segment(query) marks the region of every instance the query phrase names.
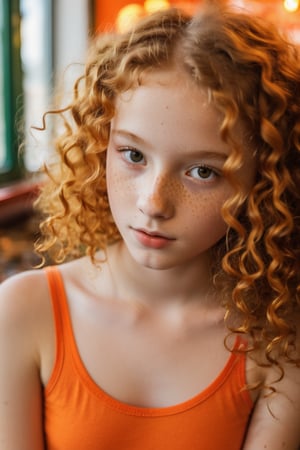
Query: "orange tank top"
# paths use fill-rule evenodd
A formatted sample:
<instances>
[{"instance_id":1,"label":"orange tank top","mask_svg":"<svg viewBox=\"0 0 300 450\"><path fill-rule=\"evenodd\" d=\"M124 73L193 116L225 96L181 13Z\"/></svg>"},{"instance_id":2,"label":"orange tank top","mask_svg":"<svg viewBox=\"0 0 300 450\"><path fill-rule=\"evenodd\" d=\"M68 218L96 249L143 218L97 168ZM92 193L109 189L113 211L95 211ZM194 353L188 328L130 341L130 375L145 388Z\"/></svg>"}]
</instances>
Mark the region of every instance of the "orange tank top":
<instances>
[{"instance_id":1,"label":"orange tank top","mask_svg":"<svg viewBox=\"0 0 300 450\"><path fill-rule=\"evenodd\" d=\"M45 423L46 450L200 450L241 449L253 405L249 393L245 388L245 353L232 353L220 374L206 389L193 398L174 406L158 408L137 407L120 402L106 393L91 379L80 358L73 334L65 291L59 270L54 267L46 269L52 302L56 332L56 357L53 372L44 393ZM238 337L234 348L245 345Z\"/></svg>"}]
</instances>

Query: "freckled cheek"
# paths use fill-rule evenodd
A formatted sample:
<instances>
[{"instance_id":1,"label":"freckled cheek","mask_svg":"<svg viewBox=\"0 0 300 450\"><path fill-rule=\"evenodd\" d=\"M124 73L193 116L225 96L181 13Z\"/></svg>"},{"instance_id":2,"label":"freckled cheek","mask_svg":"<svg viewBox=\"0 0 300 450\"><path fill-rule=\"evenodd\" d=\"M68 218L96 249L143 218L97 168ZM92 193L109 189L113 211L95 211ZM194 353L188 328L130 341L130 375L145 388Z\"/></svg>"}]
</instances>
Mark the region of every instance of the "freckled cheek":
<instances>
[{"instance_id":1,"label":"freckled cheek","mask_svg":"<svg viewBox=\"0 0 300 450\"><path fill-rule=\"evenodd\" d=\"M222 217L221 209L226 198L225 196L204 193L198 194L192 194L185 191L182 196L182 210L186 212L186 218L190 217L194 224L198 224L211 230L212 232L221 233L226 231L227 226ZM187 221L186 225L187 229L192 224Z\"/></svg>"},{"instance_id":2,"label":"freckled cheek","mask_svg":"<svg viewBox=\"0 0 300 450\"><path fill-rule=\"evenodd\" d=\"M109 201L112 207L117 203L121 205L131 197L128 195L134 193L136 189L132 179L130 177L120 174L120 172L109 167L108 166L107 174L106 179L107 177L107 189Z\"/></svg>"}]
</instances>

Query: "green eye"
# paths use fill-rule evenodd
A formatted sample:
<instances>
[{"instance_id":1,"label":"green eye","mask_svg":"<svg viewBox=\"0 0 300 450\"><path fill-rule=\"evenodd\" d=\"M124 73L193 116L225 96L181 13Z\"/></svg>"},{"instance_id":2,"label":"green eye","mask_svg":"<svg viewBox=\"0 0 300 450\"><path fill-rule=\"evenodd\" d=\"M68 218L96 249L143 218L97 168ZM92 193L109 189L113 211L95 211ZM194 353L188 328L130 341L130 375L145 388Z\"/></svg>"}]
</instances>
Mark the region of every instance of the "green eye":
<instances>
[{"instance_id":1,"label":"green eye","mask_svg":"<svg viewBox=\"0 0 300 450\"><path fill-rule=\"evenodd\" d=\"M130 153L130 158L132 161L138 163L136 162L141 162L143 159L143 154L142 156L141 152L135 150L131 150Z\"/></svg>"},{"instance_id":2,"label":"green eye","mask_svg":"<svg viewBox=\"0 0 300 450\"><path fill-rule=\"evenodd\" d=\"M211 179L212 177L216 176L216 173L210 168L206 166L198 166L191 169L189 173L192 178L203 180Z\"/></svg>"},{"instance_id":3,"label":"green eye","mask_svg":"<svg viewBox=\"0 0 300 450\"><path fill-rule=\"evenodd\" d=\"M127 149L123 151L124 158L129 162L131 163L135 163L135 164L143 162L144 158L143 154L140 151L132 149Z\"/></svg>"}]
</instances>

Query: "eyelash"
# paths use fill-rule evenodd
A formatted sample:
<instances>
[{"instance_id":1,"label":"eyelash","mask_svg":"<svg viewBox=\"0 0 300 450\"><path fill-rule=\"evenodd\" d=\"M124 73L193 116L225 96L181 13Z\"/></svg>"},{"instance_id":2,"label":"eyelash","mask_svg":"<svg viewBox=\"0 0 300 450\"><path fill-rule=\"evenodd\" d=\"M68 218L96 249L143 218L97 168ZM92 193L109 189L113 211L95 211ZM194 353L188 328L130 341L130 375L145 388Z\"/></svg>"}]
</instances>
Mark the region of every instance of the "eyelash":
<instances>
[{"instance_id":1,"label":"eyelash","mask_svg":"<svg viewBox=\"0 0 300 450\"><path fill-rule=\"evenodd\" d=\"M190 178L201 180L201 181L206 180L211 181L212 177L214 179L220 175L219 173L210 167L206 165L200 165L190 168L186 173ZM143 164L144 162L144 157L142 152L134 148L121 148L119 151L121 152L125 160L129 163L135 165ZM204 170L209 171L209 175L204 177L198 176L193 176L191 175L194 170ZM138 160L132 160L131 158L135 153L135 156L141 157L141 159L137 161Z\"/></svg>"}]
</instances>

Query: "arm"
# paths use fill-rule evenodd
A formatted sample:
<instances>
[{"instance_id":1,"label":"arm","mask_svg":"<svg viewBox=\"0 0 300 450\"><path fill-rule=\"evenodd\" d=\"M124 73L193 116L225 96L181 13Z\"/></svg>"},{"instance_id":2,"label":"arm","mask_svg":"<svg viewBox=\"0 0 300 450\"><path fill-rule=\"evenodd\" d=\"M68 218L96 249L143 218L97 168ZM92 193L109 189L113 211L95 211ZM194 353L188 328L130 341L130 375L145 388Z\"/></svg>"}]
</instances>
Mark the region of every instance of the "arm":
<instances>
[{"instance_id":1,"label":"arm","mask_svg":"<svg viewBox=\"0 0 300 450\"><path fill-rule=\"evenodd\" d=\"M34 273L15 277L4 282L0 287L0 450L43 450L42 395L42 388L40 380L40 357L38 344L40 323L39 311L37 310L39 293L38 282L36 290L36 278Z\"/></svg>"},{"instance_id":2,"label":"arm","mask_svg":"<svg viewBox=\"0 0 300 450\"><path fill-rule=\"evenodd\" d=\"M243 450L296 450L300 449L300 367L296 367L285 365L285 376L280 382L273 384L277 392L266 398L262 394L258 400L252 417ZM275 378L275 370L271 369L267 375L266 380L266 385L271 385Z\"/></svg>"}]
</instances>

